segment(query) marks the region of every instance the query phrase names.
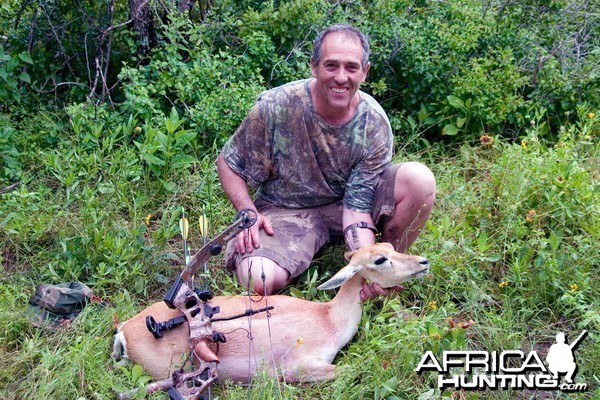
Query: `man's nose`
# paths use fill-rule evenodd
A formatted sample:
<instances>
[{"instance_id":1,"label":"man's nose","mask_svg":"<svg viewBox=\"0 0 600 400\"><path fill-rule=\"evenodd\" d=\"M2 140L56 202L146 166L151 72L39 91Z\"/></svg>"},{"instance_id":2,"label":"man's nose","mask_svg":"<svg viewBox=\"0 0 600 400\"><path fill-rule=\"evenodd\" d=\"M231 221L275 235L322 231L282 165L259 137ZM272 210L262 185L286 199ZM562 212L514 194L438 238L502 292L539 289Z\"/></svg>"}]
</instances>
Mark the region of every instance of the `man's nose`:
<instances>
[{"instance_id":1,"label":"man's nose","mask_svg":"<svg viewBox=\"0 0 600 400\"><path fill-rule=\"evenodd\" d=\"M344 68L339 68L335 77L337 83L346 83L348 79L348 75L345 70Z\"/></svg>"}]
</instances>

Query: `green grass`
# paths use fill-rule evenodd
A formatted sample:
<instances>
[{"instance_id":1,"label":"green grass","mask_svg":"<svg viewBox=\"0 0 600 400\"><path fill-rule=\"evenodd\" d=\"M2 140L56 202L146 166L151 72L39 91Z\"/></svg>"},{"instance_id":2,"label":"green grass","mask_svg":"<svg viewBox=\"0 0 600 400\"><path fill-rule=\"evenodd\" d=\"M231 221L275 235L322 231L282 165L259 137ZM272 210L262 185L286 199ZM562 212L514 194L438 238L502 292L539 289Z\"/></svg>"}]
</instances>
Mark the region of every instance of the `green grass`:
<instances>
[{"instance_id":1,"label":"green grass","mask_svg":"<svg viewBox=\"0 0 600 400\"><path fill-rule=\"evenodd\" d=\"M582 118L583 124L564 126L556 144L537 140L535 125L525 129L524 140L513 143L496 138L491 145L470 142L449 150L437 145L416 154L399 154L397 158L421 160L433 169L438 181L438 201L431 219L410 252L427 256L432 264L432 275L420 281L407 283L405 292L366 305L357 336L336 358L340 376L333 382L310 385L294 385L260 376L250 388L225 383L212 386L214 399L321 399L431 399L449 395L455 398L596 398L600 395L598 285L597 280L600 234L598 214L598 118ZM214 163L216 148L203 155L186 148L197 161L184 167L172 166L156 175L128 138L131 122L118 129L101 128L102 135L83 125L56 146L29 154L30 164L23 164L21 184L14 190L0 194L0 258L4 271L0 279L0 313L3 326L0 332L0 397L6 399L109 399L119 392L143 386L149 379L138 366L117 367L110 358L114 322L125 320L153 301L159 301L182 266L178 225L179 211L183 205L191 222L190 245L197 250L202 244L196 222L204 208L211 221L211 237L230 222L234 213L219 188ZM538 350L542 355L560 330L573 339L584 329L590 333L575 352L579 368L576 380L589 384L584 394L503 391L441 393L435 388L436 374L413 372L425 351L464 350ZM37 283L82 280L110 305L104 309L94 304L86 308L71 327L45 334L30 325L24 311ZM326 300L333 294L316 292L315 287L343 265L342 248L328 249L287 293L318 301ZM210 261L210 285L216 293L240 293L235 281L221 270L219 257ZM151 398L168 398L162 393Z\"/></svg>"}]
</instances>

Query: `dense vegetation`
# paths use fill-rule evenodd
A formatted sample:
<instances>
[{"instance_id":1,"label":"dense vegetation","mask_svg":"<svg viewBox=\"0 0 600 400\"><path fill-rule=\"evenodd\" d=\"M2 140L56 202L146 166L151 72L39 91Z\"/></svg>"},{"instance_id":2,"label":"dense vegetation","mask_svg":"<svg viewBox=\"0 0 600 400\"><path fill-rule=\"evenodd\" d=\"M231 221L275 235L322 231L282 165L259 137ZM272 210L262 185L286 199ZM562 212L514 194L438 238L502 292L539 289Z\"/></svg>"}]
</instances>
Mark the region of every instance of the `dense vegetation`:
<instances>
[{"instance_id":1,"label":"dense vegetation","mask_svg":"<svg viewBox=\"0 0 600 400\"><path fill-rule=\"evenodd\" d=\"M433 270L430 278L408 284L405 292L366 305L358 335L336 360L341 375L333 382L316 385L292 385L262 377L249 389L227 384L213 386L213 399L306 398L388 399L572 397L600 397L598 284L597 279L600 235L598 191L600 113L598 13L589 1L557 0L516 1L506 0L419 1L391 0L198 1L193 8L178 9L169 2L142 2L152 19L151 40L145 42L127 2L62 2L6 0L0 6L0 260L4 272L0 281L0 357L0 397L8 399L43 398L113 398L115 393L143 385L149 379L138 366L119 367L109 358L114 321L127 319L149 303L160 299L182 267L178 219L183 206L192 222L205 212L210 221L210 237L231 222L234 212L220 189L214 163L218 152L261 90L307 76L312 41L319 30L332 22L352 22L368 34L372 42L372 66L366 88L388 111L397 139L396 160L418 160L430 166L438 179L438 200L430 222L410 252L428 256ZM435 375L413 372L424 352L462 349L547 351L559 330L574 339L583 329L589 334L576 351L578 381L589 385L585 393L509 391L439 393ZM24 311L37 283L85 282L109 307L88 306L72 326L45 334L31 326ZM287 293L321 302L332 295L314 289L342 264L342 248L329 248ZM216 293L240 293L233 279L221 270L219 257L211 260L209 281ZM202 243L197 224L191 223L190 244L196 250Z\"/></svg>"}]
</instances>

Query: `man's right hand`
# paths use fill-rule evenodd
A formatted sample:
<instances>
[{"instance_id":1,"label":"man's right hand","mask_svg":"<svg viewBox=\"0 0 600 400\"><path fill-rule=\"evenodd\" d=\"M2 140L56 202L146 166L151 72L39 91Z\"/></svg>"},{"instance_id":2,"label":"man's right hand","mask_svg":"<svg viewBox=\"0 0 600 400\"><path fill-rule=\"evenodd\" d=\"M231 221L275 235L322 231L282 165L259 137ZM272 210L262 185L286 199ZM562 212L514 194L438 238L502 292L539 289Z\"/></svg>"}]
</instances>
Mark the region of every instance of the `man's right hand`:
<instances>
[{"instance_id":1,"label":"man's right hand","mask_svg":"<svg viewBox=\"0 0 600 400\"><path fill-rule=\"evenodd\" d=\"M259 230L262 228L268 235L272 236L274 233L273 228L268 218L262 214L257 212L257 222L248 229L245 229L237 235L235 245L235 251L241 254L245 254L247 252L252 253L254 249L258 249L260 246Z\"/></svg>"}]
</instances>

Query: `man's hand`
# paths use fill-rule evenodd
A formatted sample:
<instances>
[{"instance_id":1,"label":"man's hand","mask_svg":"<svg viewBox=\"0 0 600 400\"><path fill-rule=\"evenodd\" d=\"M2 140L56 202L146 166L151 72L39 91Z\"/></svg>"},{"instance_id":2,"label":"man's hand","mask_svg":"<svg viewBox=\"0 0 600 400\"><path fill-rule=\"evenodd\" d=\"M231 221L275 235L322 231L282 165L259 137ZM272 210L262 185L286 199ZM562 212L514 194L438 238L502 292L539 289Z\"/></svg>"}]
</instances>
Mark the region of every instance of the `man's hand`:
<instances>
[{"instance_id":1,"label":"man's hand","mask_svg":"<svg viewBox=\"0 0 600 400\"><path fill-rule=\"evenodd\" d=\"M257 212L257 222L248 229L245 229L237 235L235 245L235 250L241 254L245 254L247 252L252 253L254 249L258 249L260 246L259 231L262 227L268 235L272 236L274 232L271 224L268 218Z\"/></svg>"},{"instance_id":2,"label":"man's hand","mask_svg":"<svg viewBox=\"0 0 600 400\"><path fill-rule=\"evenodd\" d=\"M248 187L244 179L235 172L231 168L224 159L222 153L220 153L217 162L217 168L220 182L224 191L236 210L250 209L254 210L255 206L248 190ZM257 212L257 221L249 230L245 229L236 236L235 243L235 251L244 254L260 247L259 231L262 227L268 235L273 235L273 229L268 219L261 214Z\"/></svg>"},{"instance_id":3,"label":"man's hand","mask_svg":"<svg viewBox=\"0 0 600 400\"><path fill-rule=\"evenodd\" d=\"M360 298L363 303L369 299L374 299L380 296L387 296L392 293L404 290L404 287L399 285L391 287L392 288L386 289L382 288L379 284L375 283L371 284L363 283L360 293Z\"/></svg>"}]
</instances>

